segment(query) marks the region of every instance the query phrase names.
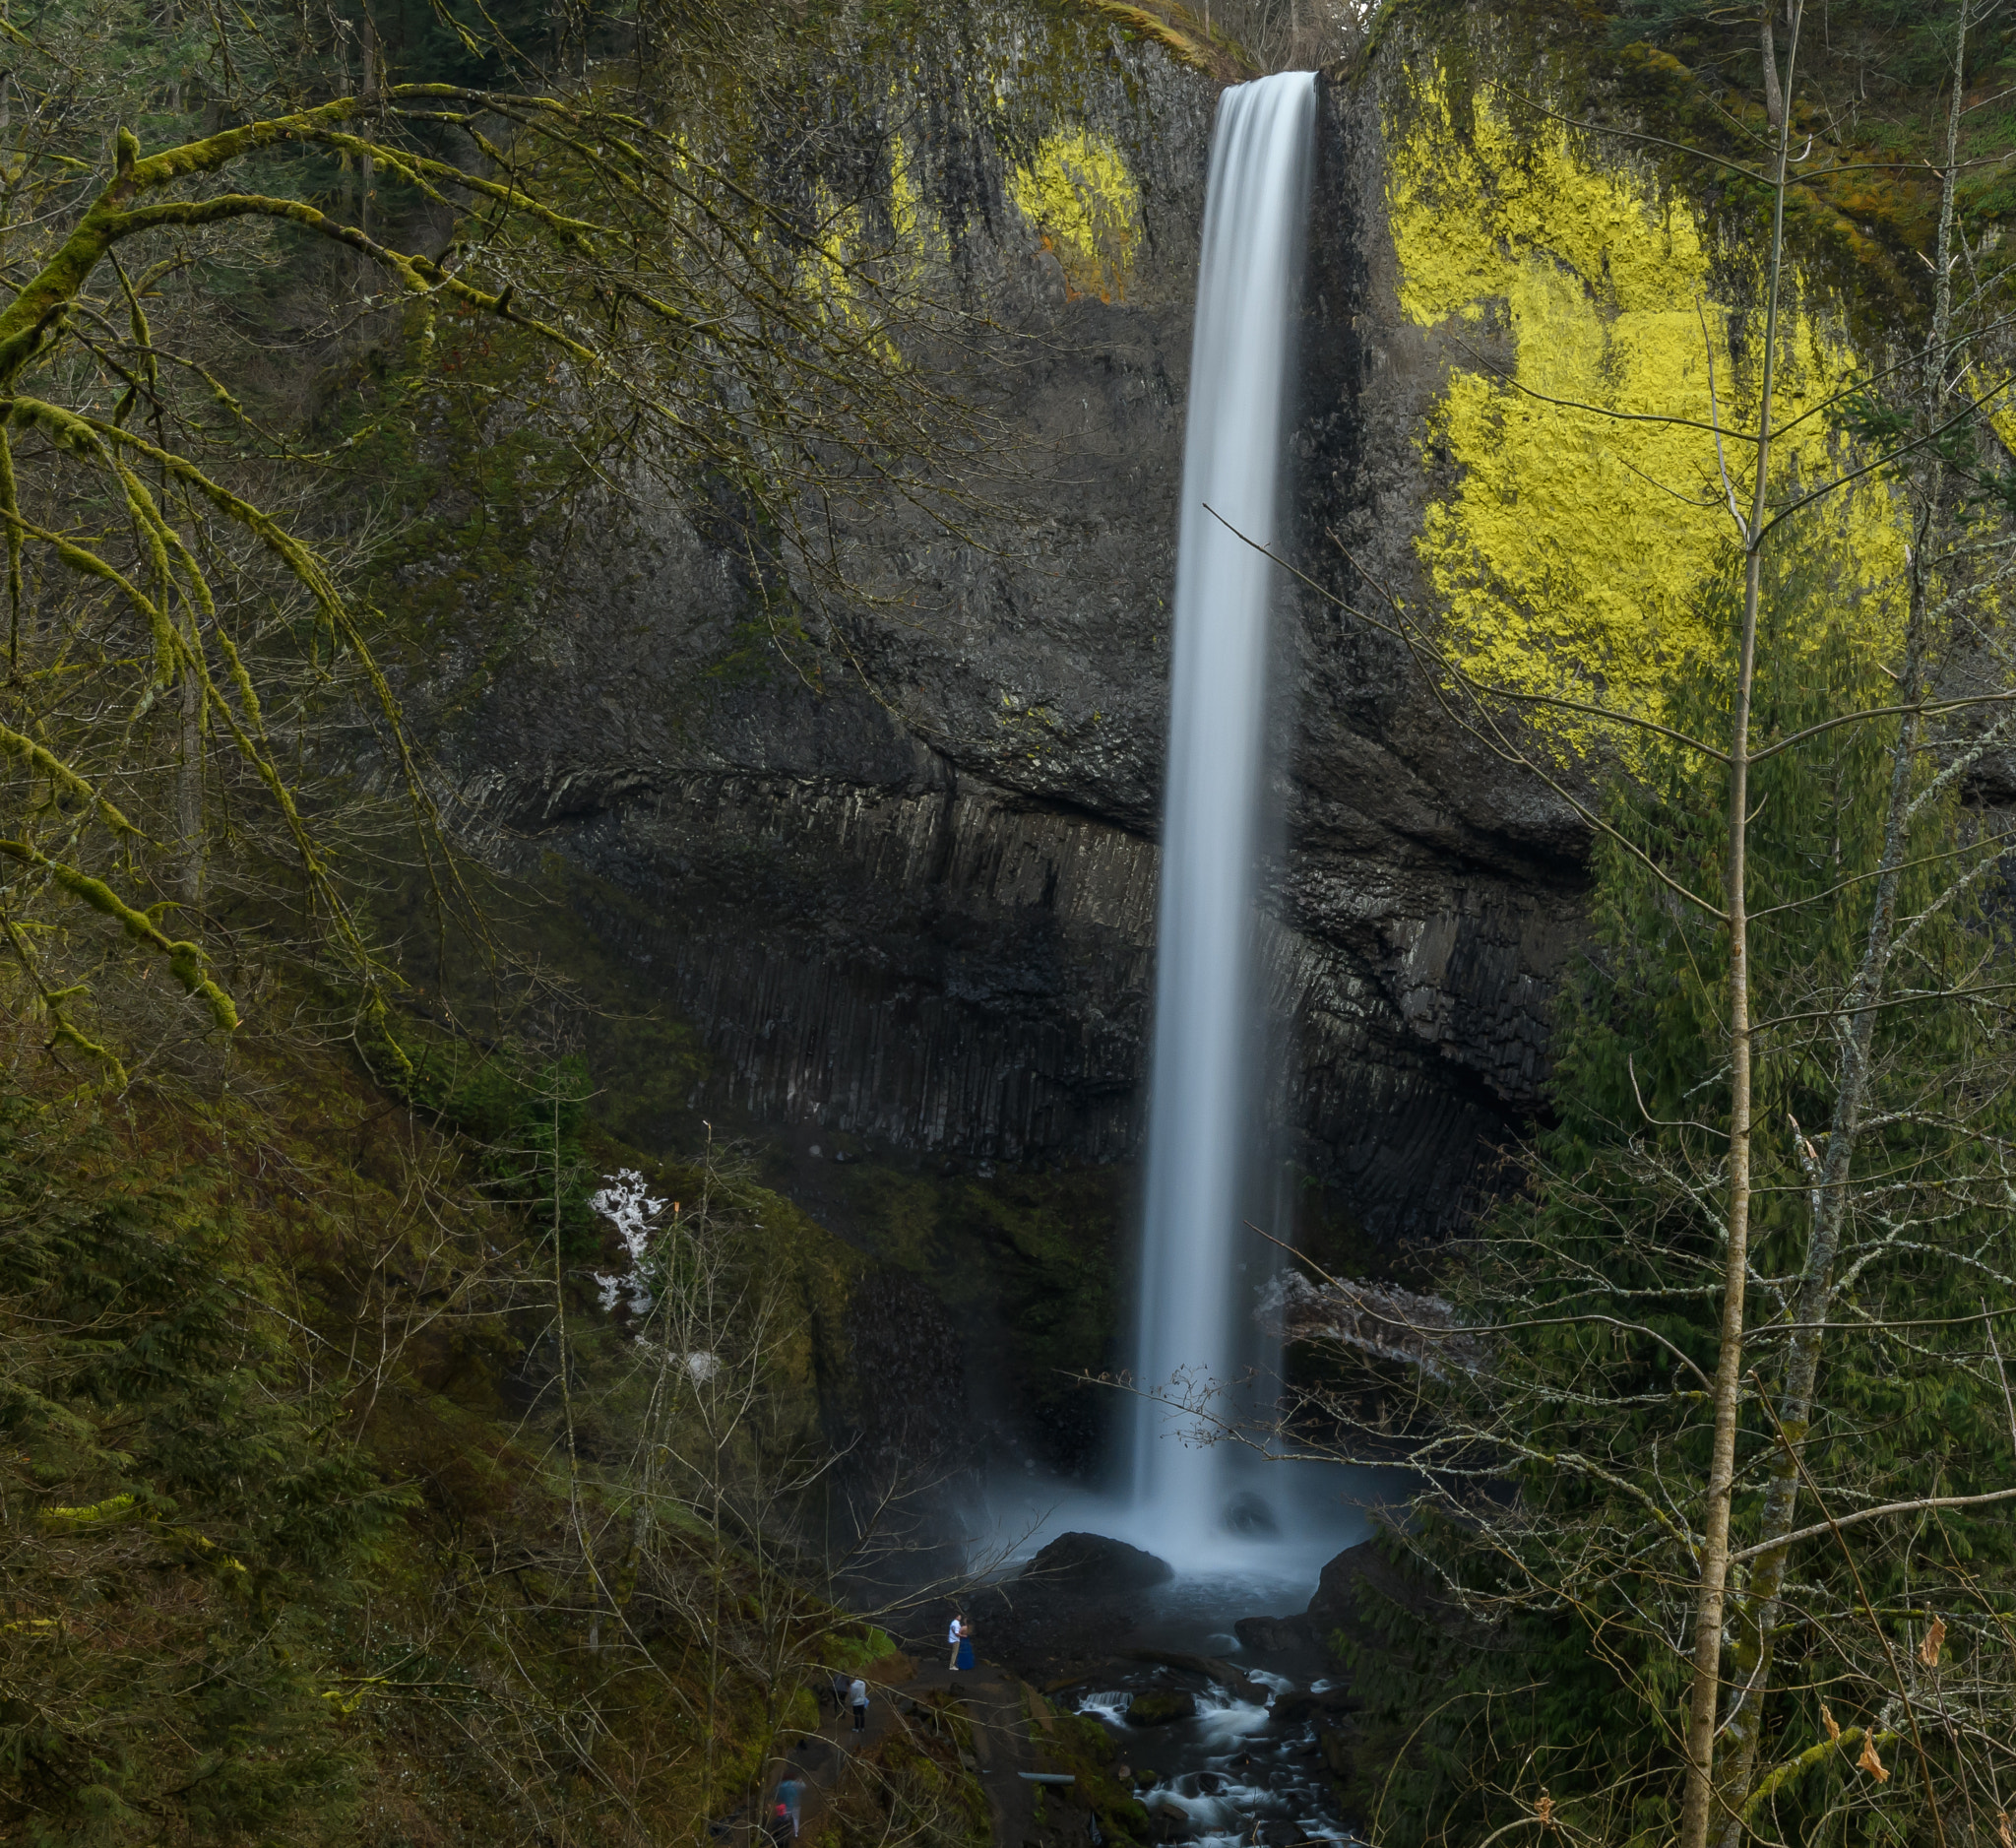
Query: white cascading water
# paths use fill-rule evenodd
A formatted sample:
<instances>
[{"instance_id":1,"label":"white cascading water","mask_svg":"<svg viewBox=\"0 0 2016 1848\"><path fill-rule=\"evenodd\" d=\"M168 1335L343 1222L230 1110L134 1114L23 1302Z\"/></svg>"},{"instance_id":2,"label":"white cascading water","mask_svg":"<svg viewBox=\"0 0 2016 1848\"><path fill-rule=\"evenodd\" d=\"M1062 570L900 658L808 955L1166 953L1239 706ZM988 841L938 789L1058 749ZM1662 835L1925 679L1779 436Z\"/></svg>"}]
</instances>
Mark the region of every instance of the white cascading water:
<instances>
[{"instance_id":1,"label":"white cascading water","mask_svg":"<svg viewBox=\"0 0 2016 1848\"><path fill-rule=\"evenodd\" d=\"M1279 571L1257 548L1277 544L1316 102L1314 77L1291 72L1228 90L1218 107L1202 239L1179 520L1171 709L1163 841L1141 1302L1135 1378L1144 1395L1233 1381L1248 1359L1251 1293L1240 1265L1263 1249L1240 1223L1241 1165L1250 1151L1256 1090L1255 924L1272 610ZM1134 1526L1165 1557L1206 1558L1223 1544L1235 1482L1227 1448L1195 1443L1194 1420L1148 1395L1137 1400L1132 1451Z\"/></svg>"}]
</instances>

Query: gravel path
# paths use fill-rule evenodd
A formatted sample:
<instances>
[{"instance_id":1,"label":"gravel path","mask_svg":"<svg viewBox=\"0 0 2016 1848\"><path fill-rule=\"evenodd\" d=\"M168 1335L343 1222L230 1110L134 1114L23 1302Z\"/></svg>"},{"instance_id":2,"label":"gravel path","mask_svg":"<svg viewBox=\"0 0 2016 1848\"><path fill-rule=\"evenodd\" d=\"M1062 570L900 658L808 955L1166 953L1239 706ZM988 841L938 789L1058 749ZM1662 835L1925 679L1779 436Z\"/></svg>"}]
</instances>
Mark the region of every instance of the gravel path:
<instances>
[{"instance_id":1,"label":"gravel path","mask_svg":"<svg viewBox=\"0 0 2016 1848\"><path fill-rule=\"evenodd\" d=\"M874 1667L884 1672L904 1675L893 1685L868 1672L872 1694L865 1733L854 1734L850 1711L823 1720L817 1734L769 1770L761 1813L767 1817L773 1792L788 1763L805 1785L799 1831L803 1839L815 1839L855 1752L874 1746L902 1723L903 1704L949 1691L972 1725L972 1768L988 1799L993 1848L1036 1848L1039 1832L1036 1812L1037 1788L1018 1773L1040 1769L1040 1728L1030 1716L1047 1711L1016 1675L982 1661L975 1671L955 1676L939 1661L919 1667L901 1656ZM760 1829L745 1810L723 1839L763 1842Z\"/></svg>"}]
</instances>

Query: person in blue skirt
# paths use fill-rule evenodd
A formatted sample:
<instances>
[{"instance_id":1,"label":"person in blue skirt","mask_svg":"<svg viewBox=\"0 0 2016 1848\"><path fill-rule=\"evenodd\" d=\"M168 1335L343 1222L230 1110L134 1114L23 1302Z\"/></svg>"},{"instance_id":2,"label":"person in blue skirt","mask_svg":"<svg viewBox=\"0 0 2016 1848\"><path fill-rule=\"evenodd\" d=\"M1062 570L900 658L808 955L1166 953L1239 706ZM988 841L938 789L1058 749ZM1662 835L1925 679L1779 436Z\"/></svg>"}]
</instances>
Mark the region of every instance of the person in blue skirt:
<instances>
[{"instance_id":1,"label":"person in blue skirt","mask_svg":"<svg viewBox=\"0 0 2016 1848\"><path fill-rule=\"evenodd\" d=\"M971 1625L963 1621L959 1624L959 1641L955 1664L956 1671L972 1672L976 1666Z\"/></svg>"}]
</instances>

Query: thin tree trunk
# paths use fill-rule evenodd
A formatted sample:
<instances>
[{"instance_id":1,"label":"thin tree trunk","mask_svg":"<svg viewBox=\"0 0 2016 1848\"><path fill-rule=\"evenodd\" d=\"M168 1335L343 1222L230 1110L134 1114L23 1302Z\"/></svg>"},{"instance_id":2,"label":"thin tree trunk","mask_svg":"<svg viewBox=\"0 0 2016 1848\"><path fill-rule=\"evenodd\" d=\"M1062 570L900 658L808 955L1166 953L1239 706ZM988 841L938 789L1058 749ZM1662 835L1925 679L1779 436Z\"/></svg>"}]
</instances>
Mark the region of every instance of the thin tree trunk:
<instances>
[{"instance_id":1,"label":"thin tree trunk","mask_svg":"<svg viewBox=\"0 0 2016 1848\"><path fill-rule=\"evenodd\" d=\"M1747 529L1744 594L1731 728L1728 872L1731 1088L1725 1276L1717 1365L1712 1397L1712 1444L1694 1616L1693 1668L1686 1739L1687 1772L1678 1848L1707 1848L1715 1795L1714 1760L1730 1549L1729 1537L1744 1352L1752 1120L1746 854L1748 814L1749 733L1768 494L1789 137L1781 107L1777 138L1774 206L1753 485ZM1792 55L1795 60L1800 12L1796 7L1792 22ZM1766 60L1776 86L1775 62Z\"/></svg>"},{"instance_id":2,"label":"thin tree trunk","mask_svg":"<svg viewBox=\"0 0 2016 1848\"><path fill-rule=\"evenodd\" d=\"M352 189L352 164L350 153L346 149L339 153L339 213L345 223L350 223L353 210ZM337 83L338 96L348 96L350 84L347 43L340 36L336 42L341 61Z\"/></svg>"},{"instance_id":3,"label":"thin tree trunk","mask_svg":"<svg viewBox=\"0 0 2016 1848\"><path fill-rule=\"evenodd\" d=\"M1786 104L1777 67L1773 18L1774 0L1762 0L1760 11L1761 19L1760 47L1767 119L1774 134L1780 134L1786 127Z\"/></svg>"},{"instance_id":4,"label":"thin tree trunk","mask_svg":"<svg viewBox=\"0 0 2016 1848\"><path fill-rule=\"evenodd\" d=\"M365 17L362 39L362 81L360 94L367 105L376 99L378 81L378 46L374 23L367 10ZM367 151L360 156L358 228L368 237L371 233L371 214L375 184L375 160ZM370 267L369 259L361 259L368 274Z\"/></svg>"},{"instance_id":5,"label":"thin tree trunk","mask_svg":"<svg viewBox=\"0 0 2016 1848\"><path fill-rule=\"evenodd\" d=\"M176 800L180 860L178 883L180 901L193 910L201 901L205 867L205 848L203 830L204 737L202 687L193 669L185 668L182 677L180 757L176 779ZM193 634L192 645L201 648L202 637Z\"/></svg>"},{"instance_id":6,"label":"thin tree trunk","mask_svg":"<svg viewBox=\"0 0 2016 1848\"><path fill-rule=\"evenodd\" d=\"M196 666L184 662L181 672L178 758L174 783L176 857L175 884L179 900L192 910L200 903L204 872L203 813L205 714L202 684ZM188 603L186 642L193 656L200 656L205 644L196 605ZM165 569L158 577L158 605L168 621L173 622L173 580ZM166 481L157 483L157 492L165 495Z\"/></svg>"},{"instance_id":7,"label":"thin tree trunk","mask_svg":"<svg viewBox=\"0 0 2016 1848\"><path fill-rule=\"evenodd\" d=\"M1784 1543L1796 1526L1799 1480L1796 1452L1810 1429L1825 1328L1831 1319L1834 1274L1846 1213L1848 1182L1870 1089L1876 1005L1883 993L1895 928L1902 867L1907 857L1913 769L1922 730L1915 709L1903 716L1893 753L1883 842L1862 958L1837 1017L1835 1096L1824 1153L1812 1164L1813 1203L1808 1243L1793 1306L1793 1324L1777 1420L1787 1441L1774 1458L1758 1538L1770 1549L1758 1555L1732 1647L1733 1671L1741 1690L1725 1726L1729 1742L1716 1778L1721 1810L1729 1818L1722 1848L1737 1848L1745 1831L1740 1816L1754 1778L1790 1550ZM1935 312L1923 373L1921 417L1924 428L1936 427L1944 402L1950 342L1952 234L1965 61L1967 0L1961 0L1936 258ZM1934 451L1921 492L1909 576L1909 605L1901 703L1916 709L1923 696L1930 638L1926 630L1934 592L1928 561L1944 486L1943 469Z\"/></svg>"},{"instance_id":8,"label":"thin tree trunk","mask_svg":"<svg viewBox=\"0 0 2016 1848\"><path fill-rule=\"evenodd\" d=\"M1751 1149L1751 1044L1748 986L1748 922L1744 903L1749 707L1754 673L1756 620L1761 595L1761 556L1753 542L1748 562L1732 734L1729 869L1731 1093L1725 1282L1713 1402L1712 1446L1695 1610L1692 1690L1688 1727L1688 1772L1679 1848L1704 1848L1708 1836L1734 1461L1744 1345ZM1758 467L1760 499L1767 441L1760 434Z\"/></svg>"},{"instance_id":9,"label":"thin tree trunk","mask_svg":"<svg viewBox=\"0 0 2016 1848\"><path fill-rule=\"evenodd\" d=\"M1796 1526L1799 1476L1794 1453L1810 1429L1846 1207L1848 1182L1869 1091L1875 1019L1895 928L1897 891L1907 847L1912 769L1921 730L1915 714L1904 719L1894 752L1882 857L1861 964L1844 998L1833 1109L1824 1153L1814 1166L1809 1239L1793 1306L1793 1324L1777 1419L1788 1444L1775 1455L1760 1525L1759 1543L1782 1543ZM1740 1814L1754 1775L1790 1548L1779 1544L1757 1557L1732 1644L1732 1677L1741 1691L1725 1725L1728 1741L1716 1780L1728 1825L1722 1848L1735 1848L1744 1833ZM1914 704L1922 691L1924 585L1915 559L1912 589L1913 609L1905 671L1905 701Z\"/></svg>"}]
</instances>

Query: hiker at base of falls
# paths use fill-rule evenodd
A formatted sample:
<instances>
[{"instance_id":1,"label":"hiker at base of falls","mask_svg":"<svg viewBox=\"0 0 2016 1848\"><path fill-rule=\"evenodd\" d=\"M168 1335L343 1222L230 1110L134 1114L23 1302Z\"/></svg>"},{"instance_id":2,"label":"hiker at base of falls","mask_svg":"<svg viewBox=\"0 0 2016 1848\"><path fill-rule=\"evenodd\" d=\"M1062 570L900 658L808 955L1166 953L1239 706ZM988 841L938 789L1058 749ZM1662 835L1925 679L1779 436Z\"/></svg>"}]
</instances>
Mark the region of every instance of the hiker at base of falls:
<instances>
[{"instance_id":1,"label":"hiker at base of falls","mask_svg":"<svg viewBox=\"0 0 2016 1848\"><path fill-rule=\"evenodd\" d=\"M775 1796L777 1816L772 1819L775 1828L779 1816L788 1821L788 1838L795 1841L800 1831L802 1803L805 1786L794 1771L790 1771L778 1783Z\"/></svg>"},{"instance_id":2,"label":"hiker at base of falls","mask_svg":"<svg viewBox=\"0 0 2016 1848\"><path fill-rule=\"evenodd\" d=\"M959 1641L953 1664L956 1671L972 1672L976 1666L971 1625L961 1620L958 1625Z\"/></svg>"},{"instance_id":3,"label":"hiker at base of falls","mask_svg":"<svg viewBox=\"0 0 2016 1848\"><path fill-rule=\"evenodd\" d=\"M947 1638L949 1655L948 1664L949 1669L957 1670L961 1640L965 1625L963 1617L955 1611L951 1617Z\"/></svg>"},{"instance_id":4,"label":"hiker at base of falls","mask_svg":"<svg viewBox=\"0 0 2016 1848\"><path fill-rule=\"evenodd\" d=\"M864 1680L857 1678L850 1683L849 1694L853 1716L852 1731L857 1734L865 1732L869 1693Z\"/></svg>"}]
</instances>

